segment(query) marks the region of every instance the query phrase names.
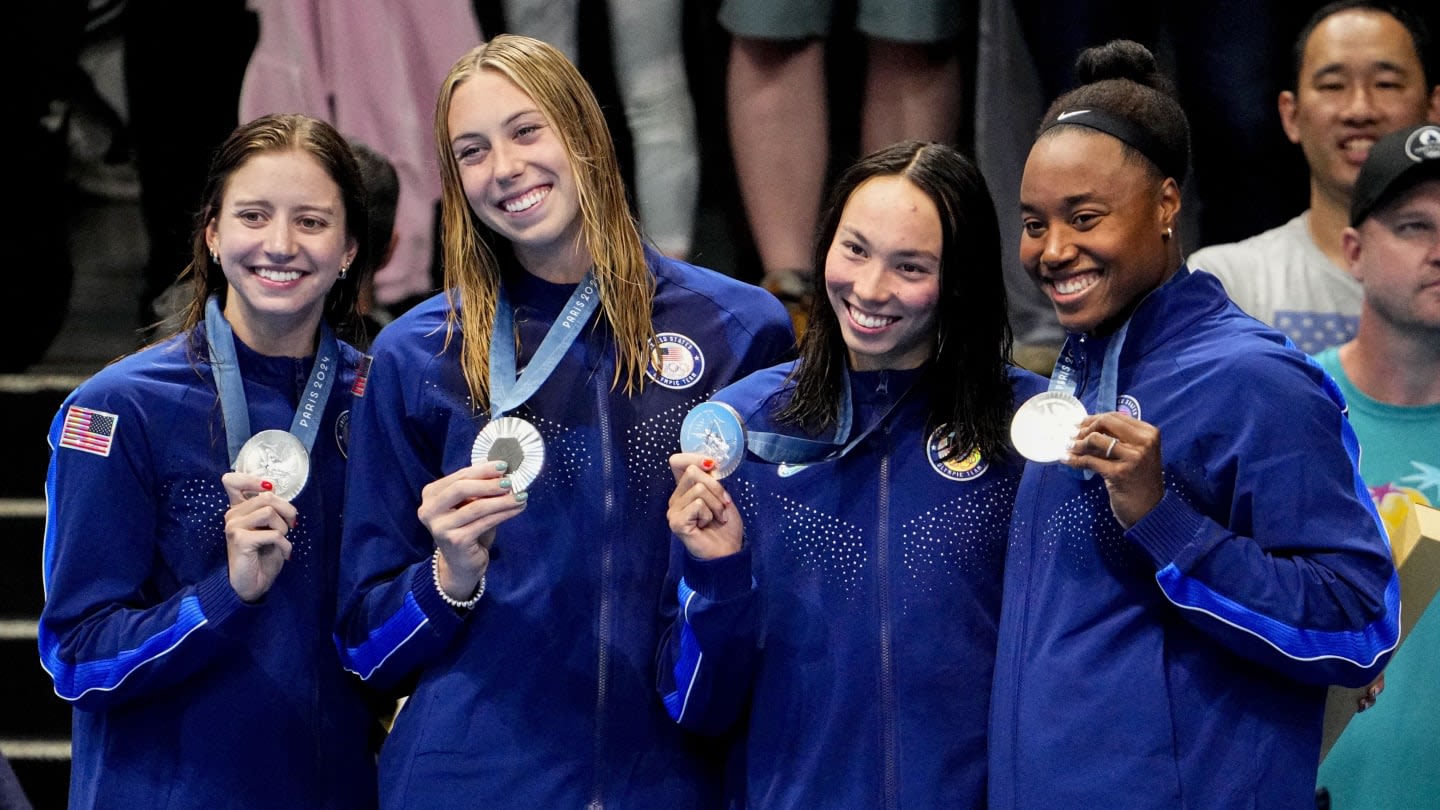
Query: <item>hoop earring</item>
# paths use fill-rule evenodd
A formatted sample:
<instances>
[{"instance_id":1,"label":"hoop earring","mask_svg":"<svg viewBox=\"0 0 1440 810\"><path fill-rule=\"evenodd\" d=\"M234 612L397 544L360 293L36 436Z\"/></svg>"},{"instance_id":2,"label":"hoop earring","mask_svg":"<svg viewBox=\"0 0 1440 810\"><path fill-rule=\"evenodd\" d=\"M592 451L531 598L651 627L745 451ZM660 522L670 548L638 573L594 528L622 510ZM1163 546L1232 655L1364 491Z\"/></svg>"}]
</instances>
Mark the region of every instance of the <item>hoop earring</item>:
<instances>
[{"instance_id":1,"label":"hoop earring","mask_svg":"<svg viewBox=\"0 0 1440 810\"><path fill-rule=\"evenodd\" d=\"M218 265L220 262L217 251L211 250L209 254L212 261L213 262Z\"/></svg>"},{"instance_id":2,"label":"hoop earring","mask_svg":"<svg viewBox=\"0 0 1440 810\"><path fill-rule=\"evenodd\" d=\"M1162 239L1168 240L1173 237L1173 228L1167 227L1164 231L1162 235Z\"/></svg>"},{"instance_id":3,"label":"hoop earring","mask_svg":"<svg viewBox=\"0 0 1440 810\"><path fill-rule=\"evenodd\" d=\"M349 263L341 265L338 277L339 280L344 280L347 276Z\"/></svg>"}]
</instances>

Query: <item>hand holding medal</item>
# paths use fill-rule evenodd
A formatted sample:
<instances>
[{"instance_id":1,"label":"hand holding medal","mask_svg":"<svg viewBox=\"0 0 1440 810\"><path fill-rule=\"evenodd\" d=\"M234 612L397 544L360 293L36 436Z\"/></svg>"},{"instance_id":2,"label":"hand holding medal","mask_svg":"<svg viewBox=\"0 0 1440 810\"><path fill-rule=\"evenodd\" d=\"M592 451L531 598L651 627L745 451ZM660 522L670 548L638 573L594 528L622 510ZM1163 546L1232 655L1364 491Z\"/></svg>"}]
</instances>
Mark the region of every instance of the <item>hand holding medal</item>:
<instances>
[{"instance_id":1,"label":"hand holding medal","mask_svg":"<svg viewBox=\"0 0 1440 810\"><path fill-rule=\"evenodd\" d=\"M1164 494L1159 431L1152 425L1118 411L1089 416L1080 400L1066 392L1052 389L1032 397L1017 410L1012 420L1011 437L1017 452L1031 461L1043 464L1062 462L1088 476L1098 473L1104 479L1110 498L1112 512L1123 528L1129 528L1158 504Z\"/></svg>"},{"instance_id":2,"label":"hand holding medal","mask_svg":"<svg viewBox=\"0 0 1440 810\"><path fill-rule=\"evenodd\" d=\"M231 504L224 517L224 531L230 584L242 601L252 603L263 597L274 583L284 564L292 555L292 546L287 534L297 520L297 508L282 497L265 498L257 497L263 493L277 494L271 481L250 473L231 471L221 477Z\"/></svg>"},{"instance_id":3,"label":"hand holding medal","mask_svg":"<svg viewBox=\"0 0 1440 810\"><path fill-rule=\"evenodd\" d=\"M686 416L681 427L680 444L682 452L700 454L713 461L715 466L708 471L717 479L722 479L736 470L745 453L746 441L746 429L741 418L734 408L722 402L710 401L695 406Z\"/></svg>"},{"instance_id":4,"label":"hand holding medal","mask_svg":"<svg viewBox=\"0 0 1440 810\"><path fill-rule=\"evenodd\" d=\"M667 518L672 531L685 545L691 555L700 559L712 559L736 553L743 543L743 526L729 494L719 480L737 470L745 452L746 430L739 414L731 406L718 402L705 402L693 408L682 423L680 440L681 452L671 457L670 464L678 485L668 501Z\"/></svg>"}]
</instances>

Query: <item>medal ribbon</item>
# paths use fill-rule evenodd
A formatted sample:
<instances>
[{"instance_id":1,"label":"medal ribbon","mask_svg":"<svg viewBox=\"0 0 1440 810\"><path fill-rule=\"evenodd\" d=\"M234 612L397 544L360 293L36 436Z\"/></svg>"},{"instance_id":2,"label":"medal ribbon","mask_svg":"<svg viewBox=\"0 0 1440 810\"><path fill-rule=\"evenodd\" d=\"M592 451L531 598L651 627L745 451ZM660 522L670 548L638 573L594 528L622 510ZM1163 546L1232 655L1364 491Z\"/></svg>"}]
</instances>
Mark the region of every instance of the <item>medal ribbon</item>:
<instances>
[{"instance_id":1,"label":"medal ribbon","mask_svg":"<svg viewBox=\"0 0 1440 810\"><path fill-rule=\"evenodd\" d=\"M491 334L489 368L492 421L524 403L549 377L592 316L599 300L593 270L588 272L572 293L561 316L554 321L525 369L517 374L513 314L503 283L499 287L494 327Z\"/></svg>"},{"instance_id":2,"label":"medal ribbon","mask_svg":"<svg viewBox=\"0 0 1440 810\"><path fill-rule=\"evenodd\" d=\"M207 300L205 316L206 334L210 361L219 395L226 432L230 462L233 466L243 445L251 436L248 408L234 342L233 330L222 314L216 295ZM318 431L320 418L334 382L339 354L337 339L323 318L320 325L321 339L316 358L289 431L300 440L307 452L311 451Z\"/></svg>"},{"instance_id":3,"label":"medal ribbon","mask_svg":"<svg viewBox=\"0 0 1440 810\"><path fill-rule=\"evenodd\" d=\"M1112 335L1104 353L1098 385L1096 404L1097 411L1118 410L1118 358L1126 338L1131 319L1127 318L1124 324ZM1084 340L1085 336L1072 333L1068 336L1052 373L1048 390L1075 395L1077 385L1075 370L1066 359L1071 355L1070 349L1073 342ZM1159 286L1161 287L1174 283L1189 275L1188 268L1182 264L1179 270ZM1094 474L1092 470L1083 470L1084 477L1088 479Z\"/></svg>"},{"instance_id":4,"label":"medal ribbon","mask_svg":"<svg viewBox=\"0 0 1440 810\"><path fill-rule=\"evenodd\" d=\"M853 428L853 407L850 376L847 368L837 427L832 441L815 440L775 433L751 431L747 433L746 446L749 451L763 460L771 463L808 464L841 458L861 442L888 418L889 413L913 390L913 385L888 405L880 415L857 436L850 440L849 436Z\"/></svg>"},{"instance_id":5,"label":"medal ribbon","mask_svg":"<svg viewBox=\"0 0 1440 810\"><path fill-rule=\"evenodd\" d=\"M1128 320L1111 337L1106 347L1101 367L1096 404L1097 411L1113 410L1118 407L1118 357L1126 337L1129 324ZM1052 374L1048 390L1061 392L1075 396L1077 383L1075 370L1066 359L1070 355L1070 351L1062 351ZM1072 335L1067 340L1066 350L1070 348L1070 342L1084 339L1083 335Z\"/></svg>"},{"instance_id":6,"label":"medal ribbon","mask_svg":"<svg viewBox=\"0 0 1440 810\"><path fill-rule=\"evenodd\" d=\"M1104 353L1097 393L1096 407L1098 411L1118 410L1118 358L1132 320L1128 317L1126 322L1112 335ZM1076 390L1075 370L1066 360L1073 342L1084 340L1085 336L1072 333L1068 337L1052 373L1048 391L1059 391L1074 395ZM1190 275L1189 268L1182 264L1178 271L1160 285L1157 289L1173 284ZM1152 290L1145 298L1156 291Z\"/></svg>"}]
</instances>

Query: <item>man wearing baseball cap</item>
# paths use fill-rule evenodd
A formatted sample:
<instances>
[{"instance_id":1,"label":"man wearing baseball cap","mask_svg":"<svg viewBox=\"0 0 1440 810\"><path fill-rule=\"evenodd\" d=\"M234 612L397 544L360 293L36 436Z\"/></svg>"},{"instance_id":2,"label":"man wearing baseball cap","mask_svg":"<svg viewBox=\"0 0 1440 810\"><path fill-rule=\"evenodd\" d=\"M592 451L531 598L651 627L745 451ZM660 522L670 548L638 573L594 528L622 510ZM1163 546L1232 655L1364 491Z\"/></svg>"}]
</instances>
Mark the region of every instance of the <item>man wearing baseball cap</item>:
<instances>
[{"instance_id":1,"label":"man wearing baseball cap","mask_svg":"<svg viewBox=\"0 0 1440 810\"><path fill-rule=\"evenodd\" d=\"M1315 357L1338 382L1348 404L1350 421L1361 443L1361 472L1392 537L1412 502L1440 507L1440 126L1425 123L1390 134L1374 144L1356 180L1350 212L1350 226L1342 232L1342 251L1350 272L1364 288L1355 338ZM1352 720L1320 767L1318 784L1330 794L1332 810L1410 808L1424 806L1440 793L1440 738L1432 720L1440 715L1440 609L1432 606L1420 618L1386 669L1384 698Z\"/></svg>"}]
</instances>

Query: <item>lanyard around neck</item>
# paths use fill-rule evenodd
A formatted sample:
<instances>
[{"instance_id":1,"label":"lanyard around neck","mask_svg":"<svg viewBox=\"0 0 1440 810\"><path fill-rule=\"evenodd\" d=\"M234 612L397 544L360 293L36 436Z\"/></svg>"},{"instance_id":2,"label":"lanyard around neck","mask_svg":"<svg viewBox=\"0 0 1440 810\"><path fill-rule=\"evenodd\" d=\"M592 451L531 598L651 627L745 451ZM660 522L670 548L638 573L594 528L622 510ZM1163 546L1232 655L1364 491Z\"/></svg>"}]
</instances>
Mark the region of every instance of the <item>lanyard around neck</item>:
<instances>
[{"instance_id":1,"label":"lanyard around neck","mask_svg":"<svg viewBox=\"0 0 1440 810\"><path fill-rule=\"evenodd\" d=\"M913 384L894 400L858 435L852 438L854 415L849 368L844 372L844 382L836 429L833 437L830 441L808 439L776 433L751 431L747 433L746 444L748 450L759 458L771 463L808 464L841 458L857 446L887 419L892 410L914 389Z\"/></svg>"},{"instance_id":2,"label":"lanyard around neck","mask_svg":"<svg viewBox=\"0 0 1440 810\"><path fill-rule=\"evenodd\" d=\"M238 364L233 330L221 312L217 297L211 296L207 302L205 315L206 333L210 361L221 404L230 462L233 467L243 445L252 436L243 379ZM323 318L320 325L321 338L318 352L289 431L301 441L307 452L312 450L320 419L334 382L339 353L337 339Z\"/></svg>"},{"instance_id":3,"label":"lanyard around neck","mask_svg":"<svg viewBox=\"0 0 1440 810\"><path fill-rule=\"evenodd\" d=\"M495 319L490 341L489 366L491 406L491 418L495 419L524 403L549 377L592 316L598 302L598 291L592 270L588 272L571 294L561 315L552 322L540 345L524 370L517 373L513 313L503 282L499 285Z\"/></svg>"}]
</instances>

